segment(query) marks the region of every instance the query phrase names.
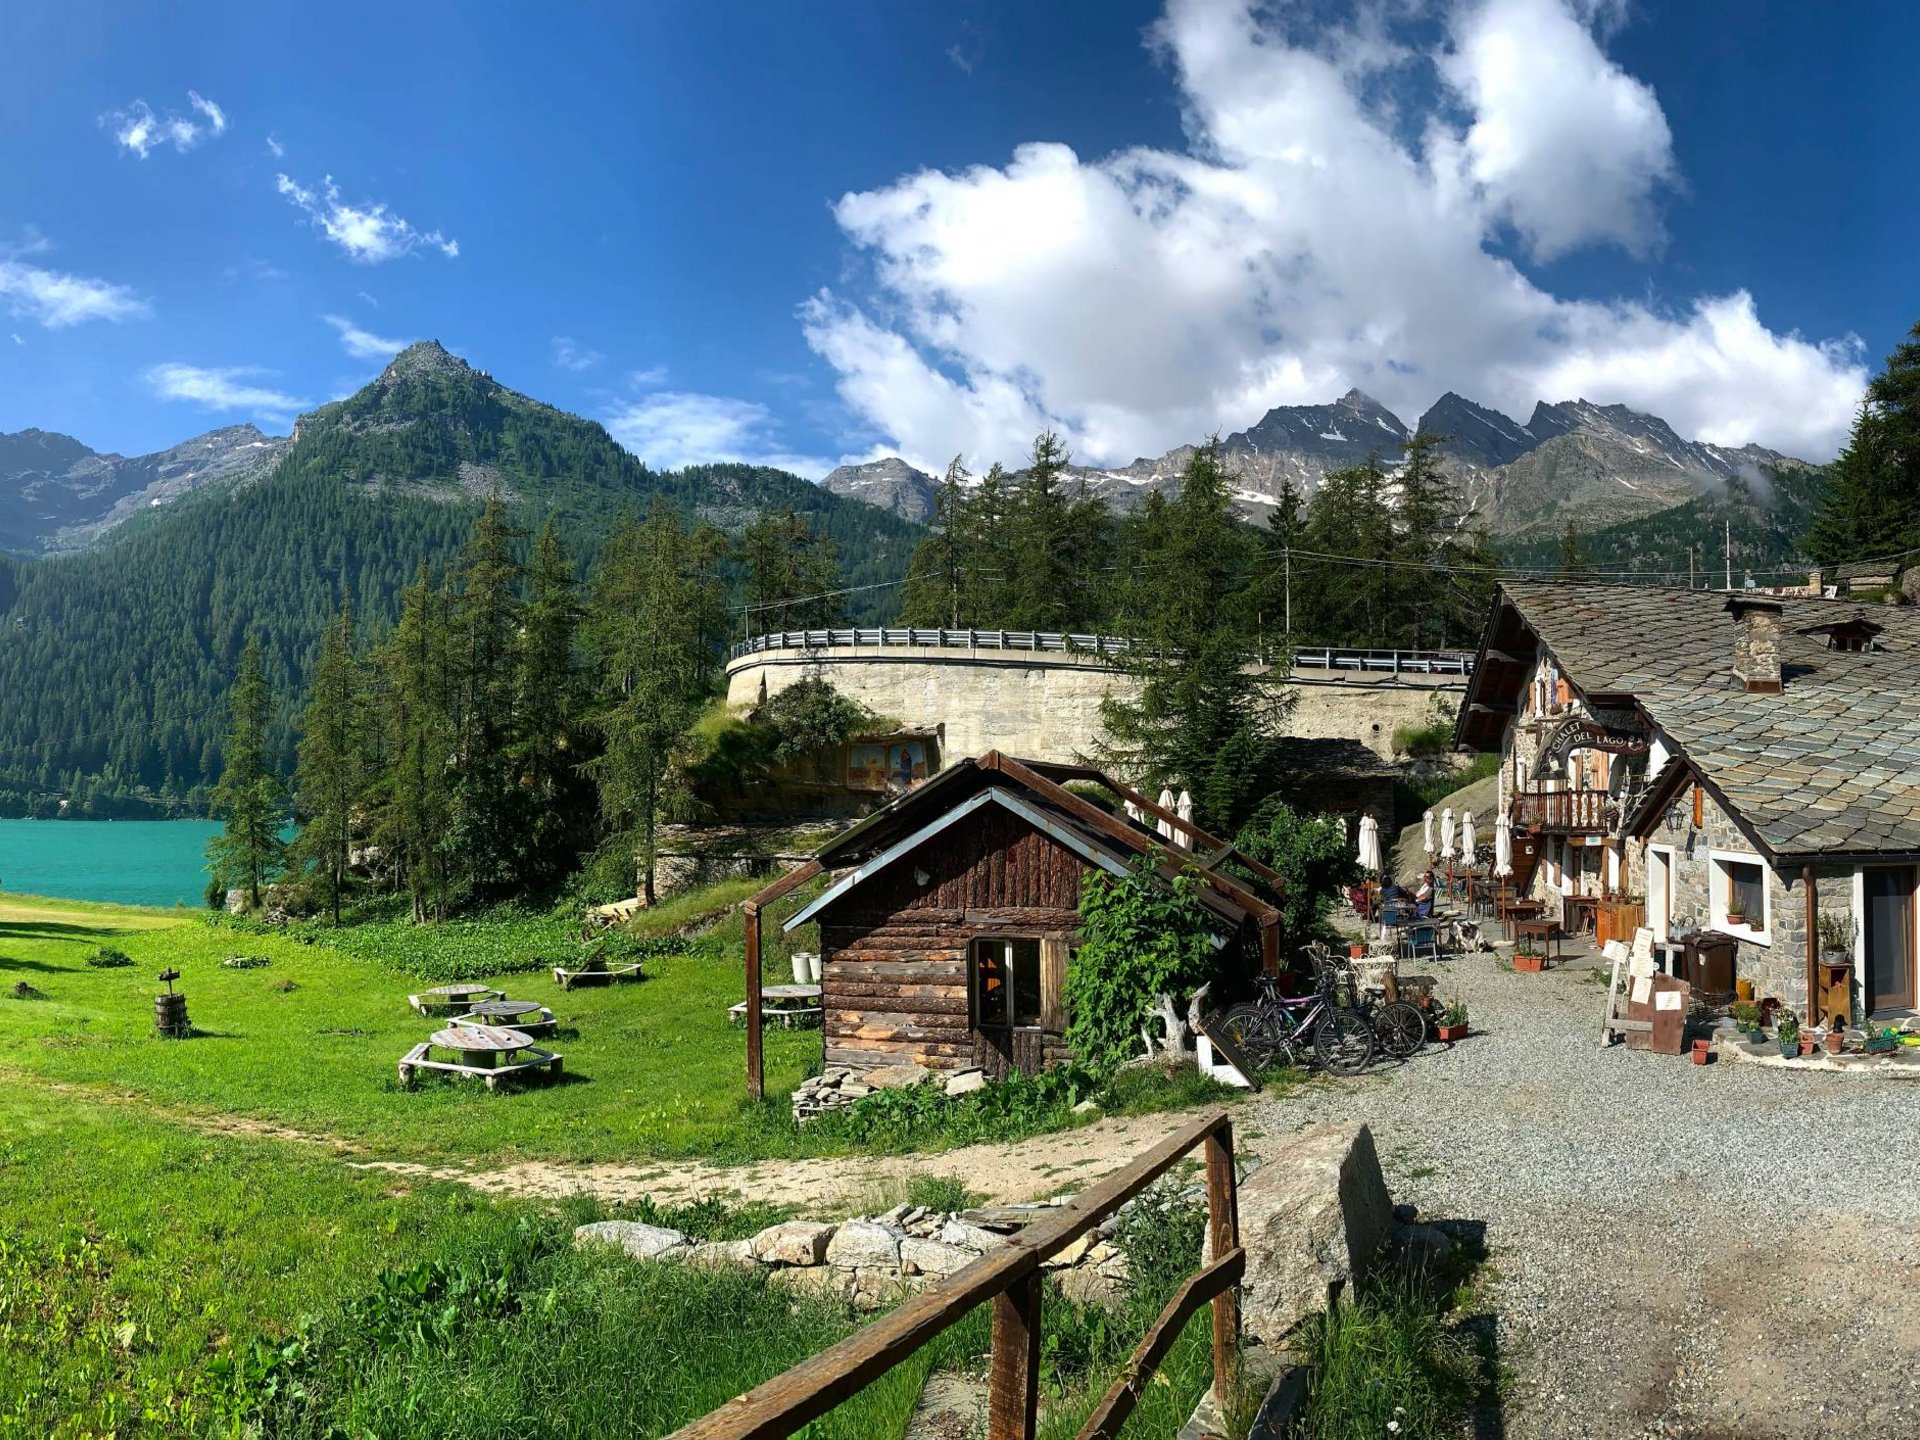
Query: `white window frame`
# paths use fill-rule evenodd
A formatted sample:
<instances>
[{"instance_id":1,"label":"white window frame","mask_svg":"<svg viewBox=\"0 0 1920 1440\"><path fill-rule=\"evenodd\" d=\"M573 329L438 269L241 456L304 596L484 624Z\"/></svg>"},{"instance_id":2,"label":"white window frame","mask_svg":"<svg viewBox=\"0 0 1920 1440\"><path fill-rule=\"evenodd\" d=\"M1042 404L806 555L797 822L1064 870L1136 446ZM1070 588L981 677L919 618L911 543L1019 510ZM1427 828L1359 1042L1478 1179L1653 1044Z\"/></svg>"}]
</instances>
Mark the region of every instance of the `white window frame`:
<instances>
[{"instance_id":1,"label":"white window frame","mask_svg":"<svg viewBox=\"0 0 1920 1440\"><path fill-rule=\"evenodd\" d=\"M1753 944L1764 946L1770 945L1773 899L1770 867L1758 854L1708 849L1708 884L1710 907L1710 922L1713 928ZM1730 863L1752 864L1761 870L1763 907L1762 924L1756 927L1750 923L1737 926L1730 924L1727 918L1727 894L1731 881L1723 867Z\"/></svg>"},{"instance_id":2,"label":"white window frame","mask_svg":"<svg viewBox=\"0 0 1920 1440\"><path fill-rule=\"evenodd\" d=\"M1655 939L1663 943L1669 941L1673 909L1673 895L1678 863L1676 849L1672 844L1652 844L1647 847L1648 861L1647 902L1651 912L1647 918ZM1661 878L1661 905L1654 910L1654 874L1657 859Z\"/></svg>"}]
</instances>

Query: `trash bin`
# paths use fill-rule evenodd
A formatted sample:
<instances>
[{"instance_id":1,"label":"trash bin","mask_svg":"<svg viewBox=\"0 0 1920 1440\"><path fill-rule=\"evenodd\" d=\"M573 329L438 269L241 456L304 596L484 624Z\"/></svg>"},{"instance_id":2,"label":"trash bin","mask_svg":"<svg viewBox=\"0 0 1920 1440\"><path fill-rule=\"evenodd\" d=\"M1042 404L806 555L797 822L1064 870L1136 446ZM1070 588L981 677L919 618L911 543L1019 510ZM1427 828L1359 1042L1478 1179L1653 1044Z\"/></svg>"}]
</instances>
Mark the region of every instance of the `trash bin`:
<instances>
[{"instance_id":1,"label":"trash bin","mask_svg":"<svg viewBox=\"0 0 1920 1440\"><path fill-rule=\"evenodd\" d=\"M1738 944L1736 937L1724 933L1709 930L1694 932L1685 941L1686 977L1695 997L1713 1004L1727 1003L1732 997L1735 986L1735 960Z\"/></svg>"}]
</instances>

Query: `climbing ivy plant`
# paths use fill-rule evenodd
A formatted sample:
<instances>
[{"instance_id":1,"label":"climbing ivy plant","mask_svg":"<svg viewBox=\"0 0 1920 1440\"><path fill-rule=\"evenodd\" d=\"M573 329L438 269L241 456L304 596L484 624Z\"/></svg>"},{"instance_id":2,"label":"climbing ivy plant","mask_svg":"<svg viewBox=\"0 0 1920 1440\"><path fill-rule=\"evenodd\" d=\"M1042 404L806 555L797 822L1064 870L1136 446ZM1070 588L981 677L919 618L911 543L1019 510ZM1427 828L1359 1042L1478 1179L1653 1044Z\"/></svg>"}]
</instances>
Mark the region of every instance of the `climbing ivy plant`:
<instances>
[{"instance_id":1,"label":"climbing ivy plant","mask_svg":"<svg viewBox=\"0 0 1920 1440\"><path fill-rule=\"evenodd\" d=\"M1078 1064L1103 1077L1143 1050L1140 1034L1157 1008L1157 997L1166 993L1183 1009L1191 992L1215 973L1217 953L1205 911L1197 898L1198 879L1190 875L1177 876L1170 887L1154 877L1152 868L1161 857L1149 854L1124 878L1090 870L1083 880L1078 908L1082 939L1068 967L1063 992L1069 1015L1066 1037Z\"/></svg>"}]
</instances>

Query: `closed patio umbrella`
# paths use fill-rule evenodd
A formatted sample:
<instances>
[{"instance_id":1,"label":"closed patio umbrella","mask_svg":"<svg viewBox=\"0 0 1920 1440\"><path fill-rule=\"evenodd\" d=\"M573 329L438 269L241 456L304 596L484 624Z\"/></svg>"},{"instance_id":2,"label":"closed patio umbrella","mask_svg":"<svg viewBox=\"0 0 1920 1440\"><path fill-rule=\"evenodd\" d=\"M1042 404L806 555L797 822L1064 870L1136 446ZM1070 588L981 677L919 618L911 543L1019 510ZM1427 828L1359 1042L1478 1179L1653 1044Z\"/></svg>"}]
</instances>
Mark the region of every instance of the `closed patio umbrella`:
<instances>
[{"instance_id":1,"label":"closed patio umbrella","mask_svg":"<svg viewBox=\"0 0 1920 1440\"><path fill-rule=\"evenodd\" d=\"M1429 809L1423 815L1423 838L1422 843L1424 852L1430 857L1435 851L1434 813Z\"/></svg>"},{"instance_id":2,"label":"closed patio umbrella","mask_svg":"<svg viewBox=\"0 0 1920 1440\"><path fill-rule=\"evenodd\" d=\"M1450 862L1454 856L1454 847L1456 830L1454 813L1450 807L1443 809L1440 830L1440 857Z\"/></svg>"},{"instance_id":3,"label":"closed patio umbrella","mask_svg":"<svg viewBox=\"0 0 1920 1440\"><path fill-rule=\"evenodd\" d=\"M1376 875L1382 870L1382 861L1377 820L1370 813L1360 820L1358 835L1358 860L1363 872Z\"/></svg>"},{"instance_id":4,"label":"closed patio umbrella","mask_svg":"<svg viewBox=\"0 0 1920 1440\"><path fill-rule=\"evenodd\" d=\"M1500 813L1495 822L1495 848L1493 868L1493 877L1501 879L1510 878L1513 874L1511 822L1506 813Z\"/></svg>"},{"instance_id":5,"label":"closed patio umbrella","mask_svg":"<svg viewBox=\"0 0 1920 1440\"><path fill-rule=\"evenodd\" d=\"M1174 795L1169 788L1163 787L1156 802L1162 811L1172 811L1176 803ZM1157 828L1162 837L1171 840L1174 834L1174 829L1171 821L1163 819L1157 822Z\"/></svg>"},{"instance_id":6,"label":"closed patio umbrella","mask_svg":"<svg viewBox=\"0 0 1920 1440\"><path fill-rule=\"evenodd\" d=\"M1127 799L1124 803L1125 812L1134 823L1144 823L1144 813L1133 799Z\"/></svg>"},{"instance_id":7,"label":"closed patio umbrella","mask_svg":"<svg viewBox=\"0 0 1920 1440\"><path fill-rule=\"evenodd\" d=\"M1474 863L1477 840L1472 812L1463 812L1461 825L1460 848L1461 857L1467 866L1471 867Z\"/></svg>"},{"instance_id":8,"label":"closed patio umbrella","mask_svg":"<svg viewBox=\"0 0 1920 1440\"><path fill-rule=\"evenodd\" d=\"M1177 798L1176 812L1181 820L1191 824L1193 820L1194 804L1190 794L1184 787ZM1192 837L1190 832L1180 831L1176 837L1176 842L1185 848L1192 849Z\"/></svg>"}]
</instances>

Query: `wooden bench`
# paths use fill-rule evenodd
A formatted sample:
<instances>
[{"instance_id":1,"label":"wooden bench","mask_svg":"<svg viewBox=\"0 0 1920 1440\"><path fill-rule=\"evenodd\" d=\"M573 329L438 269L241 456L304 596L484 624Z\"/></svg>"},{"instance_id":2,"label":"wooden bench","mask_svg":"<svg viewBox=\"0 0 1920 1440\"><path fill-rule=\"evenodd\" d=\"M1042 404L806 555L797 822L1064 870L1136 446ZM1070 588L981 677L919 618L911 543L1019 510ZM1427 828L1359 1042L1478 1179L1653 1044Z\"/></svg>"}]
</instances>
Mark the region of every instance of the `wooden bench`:
<instances>
[{"instance_id":1,"label":"wooden bench","mask_svg":"<svg viewBox=\"0 0 1920 1440\"><path fill-rule=\"evenodd\" d=\"M645 978L640 960L629 963L604 967L574 970L556 966L552 972L554 980L563 990L569 990L576 985L610 984L618 980L637 980Z\"/></svg>"},{"instance_id":2,"label":"wooden bench","mask_svg":"<svg viewBox=\"0 0 1920 1440\"><path fill-rule=\"evenodd\" d=\"M424 1069L450 1073L460 1077L483 1079L491 1092L502 1079L540 1069L555 1079L561 1074L563 1056L534 1045L529 1036L517 1030L489 1026L456 1024L434 1033L427 1042L414 1046L398 1063L398 1078L403 1087L412 1088L415 1072ZM435 1048L470 1057L486 1057L487 1064L430 1059Z\"/></svg>"},{"instance_id":3,"label":"wooden bench","mask_svg":"<svg viewBox=\"0 0 1920 1440\"><path fill-rule=\"evenodd\" d=\"M465 1013L474 1005L486 1000L505 1000L505 991L481 984L463 983L439 986L408 997L409 1005L424 1016L450 1016Z\"/></svg>"}]
</instances>

